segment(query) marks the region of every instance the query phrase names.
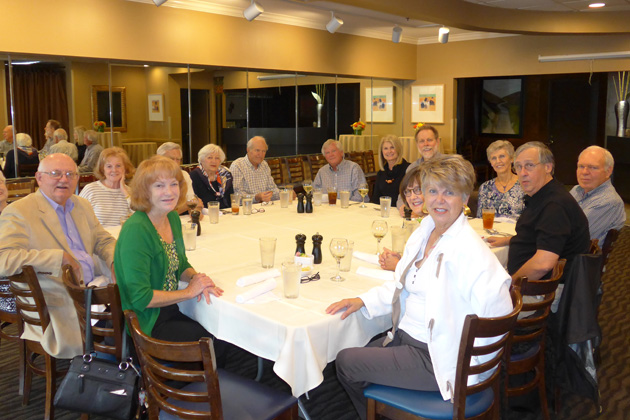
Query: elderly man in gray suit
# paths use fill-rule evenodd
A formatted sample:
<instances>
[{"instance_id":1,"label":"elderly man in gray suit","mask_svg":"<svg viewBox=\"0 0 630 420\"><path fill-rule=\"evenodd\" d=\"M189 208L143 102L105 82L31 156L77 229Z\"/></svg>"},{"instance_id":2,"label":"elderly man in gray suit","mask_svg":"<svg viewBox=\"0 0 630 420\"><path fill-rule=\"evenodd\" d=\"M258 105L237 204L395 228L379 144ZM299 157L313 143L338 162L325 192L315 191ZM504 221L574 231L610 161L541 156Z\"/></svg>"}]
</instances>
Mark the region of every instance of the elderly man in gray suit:
<instances>
[{"instance_id":1,"label":"elderly man in gray suit","mask_svg":"<svg viewBox=\"0 0 630 420\"><path fill-rule=\"evenodd\" d=\"M95 256L100 257L110 268L113 263L115 240L99 223L88 201L73 194L78 181L77 164L66 154L51 154L40 162L36 177L39 187L38 191L6 207L0 216L0 275L8 276L21 272L22 265L32 265L37 275L51 316L51 323L45 333L30 327L24 331L22 338L40 342L49 355L61 358L70 358L83 352L79 323L73 303L64 286L62 279L62 265L70 264L81 281L87 284L102 273Z\"/></svg>"}]
</instances>

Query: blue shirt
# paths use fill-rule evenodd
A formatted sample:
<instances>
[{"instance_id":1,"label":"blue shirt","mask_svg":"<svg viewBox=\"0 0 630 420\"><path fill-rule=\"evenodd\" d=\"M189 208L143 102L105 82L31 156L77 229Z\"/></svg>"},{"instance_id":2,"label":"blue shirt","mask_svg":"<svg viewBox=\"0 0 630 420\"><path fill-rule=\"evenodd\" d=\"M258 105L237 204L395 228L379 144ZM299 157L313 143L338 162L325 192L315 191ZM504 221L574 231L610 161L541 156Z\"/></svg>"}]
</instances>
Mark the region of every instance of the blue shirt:
<instances>
[{"instance_id":1,"label":"blue shirt","mask_svg":"<svg viewBox=\"0 0 630 420\"><path fill-rule=\"evenodd\" d=\"M42 191L42 195L46 198L56 212L58 218L73 257L79 262L82 268L83 280L86 285L90 283L94 278L94 262L92 258L87 252L80 236L74 220L72 219L71 212L74 207L74 202L69 199L66 202L65 208L52 200L48 197Z\"/></svg>"}]
</instances>

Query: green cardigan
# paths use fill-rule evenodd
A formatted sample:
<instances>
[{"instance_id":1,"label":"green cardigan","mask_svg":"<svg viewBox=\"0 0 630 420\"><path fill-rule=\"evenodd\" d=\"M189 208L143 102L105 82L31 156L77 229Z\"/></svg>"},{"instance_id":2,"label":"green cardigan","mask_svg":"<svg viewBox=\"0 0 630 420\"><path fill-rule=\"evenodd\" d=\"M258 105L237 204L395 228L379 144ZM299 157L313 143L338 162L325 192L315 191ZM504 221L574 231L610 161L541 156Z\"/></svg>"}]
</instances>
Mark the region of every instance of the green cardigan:
<instances>
[{"instance_id":1,"label":"green cardigan","mask_svg":"<svg viewBox=\"0 0 630 420\"><path fill-rule=\"evenodd\" d=\"M123 310L133 310L137 315L142 331L150 335L160 312L160 308L146 308L153 297L153 290L162 290L166 276L168 264L167 257L160 240L159 235L146 213L137 210L124 224L116 244L114 259L114 267ZM178 281L183 272L191 266L186 257L182 234L181 222L177 213L173 210L168 215L179 258L179 267L176 275Z\"/></svg>"}]
</instances>

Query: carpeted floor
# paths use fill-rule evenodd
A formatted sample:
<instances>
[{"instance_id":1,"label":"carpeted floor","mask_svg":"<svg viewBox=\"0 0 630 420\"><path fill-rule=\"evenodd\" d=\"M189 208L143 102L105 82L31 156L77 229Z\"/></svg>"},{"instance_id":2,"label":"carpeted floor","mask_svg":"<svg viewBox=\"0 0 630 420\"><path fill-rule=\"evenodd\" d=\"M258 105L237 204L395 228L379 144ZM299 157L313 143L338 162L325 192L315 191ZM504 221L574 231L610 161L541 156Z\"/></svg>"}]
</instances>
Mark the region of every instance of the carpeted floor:
<instances>
[{"instance_id":1,"label":"carpeted floor","mask_svg":"<svg viewBox=\"0 0 630 420\"><path fill-rule=\"evenodd\" d=\"M624 227L609 261L604 279L604 294L600 312L600 323L602 328L601 363L598 373L603 412L598 416L596 408L592 401L572 395L562 395L562 408L556 417L561 420L587 420L592 419L611 420L630 419L630 326L630 258L630 227ZM17 392L17 369L16 344L3 342L0 348L0 419L34 420L43 418L44 392L44 382L42 378L34 378L30 404L23 407ZM334 362L325 368L323 383L309 393L309 399L301 398L312 420L353 420L358 419L345 393L336 380ZM256 357L236 348L228 360L227 369L251 378L255 378L257 366ZM264 361L265 372L262 381L266 385L289 392L289 387L273 373L271 361ZM513 410L508 413L508 420L532 420L541 418L539 413ZM78 419L80 415L57 409L56 418L62 420ZM96 416L93 420L102 420Z\"/></svg>"}]
</instances>

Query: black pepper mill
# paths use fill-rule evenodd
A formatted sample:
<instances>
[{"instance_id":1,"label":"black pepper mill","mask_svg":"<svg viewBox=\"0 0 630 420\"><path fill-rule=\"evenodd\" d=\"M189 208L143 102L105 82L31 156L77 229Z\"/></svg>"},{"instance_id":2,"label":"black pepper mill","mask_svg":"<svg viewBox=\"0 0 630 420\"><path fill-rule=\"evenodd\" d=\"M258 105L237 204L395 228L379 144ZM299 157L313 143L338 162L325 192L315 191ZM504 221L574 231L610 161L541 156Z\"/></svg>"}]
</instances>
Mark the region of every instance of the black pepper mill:
<instances>
[{"instance_id":1,"label":"black pepper mill","mask_svg":"<svg viewBox=\"0 0 630 420\"><path fill-rule=\"evenodd\" d=\"M193 223L196 223L197 227L197 236L200 236L201 234L200 216L200 212L198 210L194 210L190 212L191 218Z\"/></svg>"},{"instance_id":2,"label":"black pepper mill","mask_svg":"<svg viewBox=\"0 0 630 420\"><path fill-rule=\"evenodd\" d=\"M412 210L406 206L404 206L404 218L408 220L412 219L411 218L412 212Z\"/></svg>"},{"instance_id":3,"label":"black pepper mill","mask_svg":"<svg viewBox=\"0 0 630 420\"><path fill-rule=\"evenodd\" d=\"M302 234L299 234L295 236L296 242L296 255L306 254L305 247L306 235Z\"/></svg>"},{"instance_id":4,"label":"black pepper mill","mask_svg":"<svg viewBox=\"0 0 630 420\"><path fill-rule=\"evenodd\" d=\"M316 234L312 236L313 244L313 249L312 253L314 261L314 264L321 264L322 260L322 254L321 245L323 240L323 236L318 233L316 233Z\"/></svg>"},{"instance_id":5,"label":"black pepper mill","mask_svg":"<svg viewBox=\"0 0 630 420\"><path fill-rule=\"evenodd\" d=\"M296 197L298 198L297 209L297 213L304 213L304 195L305 194L301 193Z\"/></svg>"},{"instance_id":6,"label":"black pepper mill","mask_svg":"<svg viewBox=\"0 0 630 420\"><path fill-rule=\"evenodd\" d=\"M312 200L313 198L312 193L308 193L306 196L305 213L313 213L313 205Z\"/></svg>"}]
</instances>

